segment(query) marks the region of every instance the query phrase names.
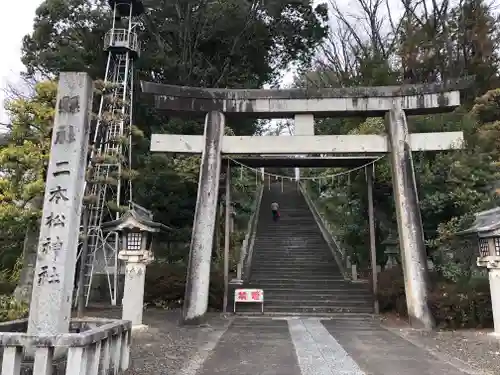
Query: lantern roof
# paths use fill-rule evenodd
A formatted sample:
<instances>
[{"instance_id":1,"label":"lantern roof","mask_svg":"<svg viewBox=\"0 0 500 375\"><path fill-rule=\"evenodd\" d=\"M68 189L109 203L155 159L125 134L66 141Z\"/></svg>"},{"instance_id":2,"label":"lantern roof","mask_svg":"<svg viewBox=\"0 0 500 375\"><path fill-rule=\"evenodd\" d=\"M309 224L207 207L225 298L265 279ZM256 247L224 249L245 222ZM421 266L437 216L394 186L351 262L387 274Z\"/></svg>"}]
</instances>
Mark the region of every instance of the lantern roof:
<instances>
[{"instance_id":1,"label":"lantern roof","mask_svg":"<svg viewBox=\"0 0 500 375\"><path fill-rule=\"evenodd\" d=\"M475 220L472 226L465 230L455 233L458 235L464 235L477 234L480 236L484 236L488 234L492 235L496 235L497 233L500 234L500 207L499 207L488 210L479 212L475 214Z\"/></svg>"},{"instance_id":2,"label":"lantern roof","mask_svg":"<svg viewBox=\"0 0 500 375\"><path fill-rule=\"evenodd\" d=\"M173 229L161 223L153 222L153 215L151 211L131 201L129 210L122 215L119 219L103 223L101 227L104 231L120 231L126 229L132 230L137 229L141 231L150 232L170 231Z\"/></svg>"},{"instance_id":3,"label":"lantern roof","mask_svg":"<svg viewBox=\"0 0 500 375\"><path fill-rule=\"evenodd\" d=\"M387 237L386 239L381 242L381 245L399 245L399 238L394 233L390 232Z\"/></svg>"}]
</instances>

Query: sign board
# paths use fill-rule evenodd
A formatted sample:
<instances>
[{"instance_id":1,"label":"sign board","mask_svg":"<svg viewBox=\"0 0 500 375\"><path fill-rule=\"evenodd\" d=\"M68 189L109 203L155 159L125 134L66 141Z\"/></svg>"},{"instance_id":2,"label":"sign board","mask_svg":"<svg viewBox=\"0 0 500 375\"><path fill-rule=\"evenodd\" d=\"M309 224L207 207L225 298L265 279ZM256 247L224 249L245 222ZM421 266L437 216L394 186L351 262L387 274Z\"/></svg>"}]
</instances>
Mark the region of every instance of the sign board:
<instances>
[{"instance_id":1,"label":"sign board","mask_svg":"<svg viewBox=\"0 0 500 375\"><path fill-rule=\"evenodd\" d=\"M236 312L236 303L246 303L250 302L257 303L261 303L261 308L262 314L264 309L264 291L261 289L236 289L234 299L234 307L233 311Z\"/></svg>"}]
</instances>

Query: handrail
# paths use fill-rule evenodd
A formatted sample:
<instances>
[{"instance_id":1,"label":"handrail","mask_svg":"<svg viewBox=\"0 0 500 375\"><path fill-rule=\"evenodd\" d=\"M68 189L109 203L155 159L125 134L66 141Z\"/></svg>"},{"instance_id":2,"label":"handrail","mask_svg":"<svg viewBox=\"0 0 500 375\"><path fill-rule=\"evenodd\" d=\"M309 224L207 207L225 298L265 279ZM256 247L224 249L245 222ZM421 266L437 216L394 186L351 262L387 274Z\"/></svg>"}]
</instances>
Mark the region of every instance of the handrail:
<instances>
[{"instance_id":1,"label":"handrail","mask_svg":"<svg viewBox=\"0 0 500 375\"><path fill-rule=\"evenodd\" d=\"M345 250L339 245L339 241L337 240L332 232L331 226L321 213L321 212L311 198L308 193L302 182L299 182L299 189L311 211L317 223L324 238L333 254L336 261L342 273L346 279L349 278L347 273L345 264L347 259L347 254Z\"/></svg>"},{"instance_id":2,"label":"handrail","mask_svg":"<svg viewBox=\"0 0 500 375\"><path fill-rule=\"evenodd\" d=\"M33 366L35 374L52 372L44 370L47 368L51 369L54 365L58 365L61 350L67 350L65 369L61 369L57 372L65 375L80 374L94 375L103 374L123 374L129 368L130 354L131 321L103 319L88 318L90 319L72 319L69 327L79 329L80 333L64 333L53 335L32 335L27 333L27 319L3 323L0 328L0 348L2 352L1 367L1 375L19 375L22 362L29 357L34 357Z\"/></svg>"},{"instance_id":3,"label":"handrail","mask_svg":"<svg viewBox=\"0 0 500 375\"><path fill-rule=\"evenodd\" d=\"M253 246L257 225L260 209L263 192L264 185L262 183L258 188L255 194L255 208L249 220L245 237L242 243L240 254L240 260L237 266L237 279L242 280L248 278L249 270L253 253Z\"/></svg>"}]
</instances>

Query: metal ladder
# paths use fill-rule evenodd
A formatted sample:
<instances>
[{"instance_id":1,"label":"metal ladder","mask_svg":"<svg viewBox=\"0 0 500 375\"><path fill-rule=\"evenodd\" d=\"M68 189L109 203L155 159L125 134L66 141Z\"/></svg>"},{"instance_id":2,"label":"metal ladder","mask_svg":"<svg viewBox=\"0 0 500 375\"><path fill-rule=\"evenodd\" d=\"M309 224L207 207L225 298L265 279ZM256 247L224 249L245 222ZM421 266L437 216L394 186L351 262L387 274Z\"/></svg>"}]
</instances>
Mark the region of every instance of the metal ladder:
<instances>
[{"instance_id":1,"label":"metal ladder","mask_svg":"<svg viewBox=\"0 0 500 375\"><path fill-rule=\"evenodd\" d=\"M124 134L124 116L127 112L125 100L129 60L127 54L108 57L117 59L112 76L108 81L114 85L109 106L105 104L106 96L101 96L100 111L96 127L96 134L104 130L105 134L101 142L96 142L94 151L89 162L89 169L93 169L95 182L86 184L86 194L95 197L95 202L89 203L88 234L88 249L84 269L84 289L85 303L87 306L90 298L97 252L102 251L106 269L110 262L116 271L112 278L106 270L112 305L116 305L116 301L117 253L119 241L115 233L112 247L102 232L101 225L104 218L113 219L120 217L118 212L114 218L110 212L105 217L105 211L108 198L114 198L116 205L119 206L120 200L122 161L122 149L121 138ZM111 119L119 119L119 121L113 120L108 124L104 125L102 119L105 112L111 113ZM93 156L100 156L105 158L103 162L98 164L93 161ZM115 188L110 182L112 178L116 179L117 183ZM117 160L105 159L110 157ZM94 139L100 139L97 135ZM103 125L107 127L102 129Z\"/></svg>"}]
</instances>

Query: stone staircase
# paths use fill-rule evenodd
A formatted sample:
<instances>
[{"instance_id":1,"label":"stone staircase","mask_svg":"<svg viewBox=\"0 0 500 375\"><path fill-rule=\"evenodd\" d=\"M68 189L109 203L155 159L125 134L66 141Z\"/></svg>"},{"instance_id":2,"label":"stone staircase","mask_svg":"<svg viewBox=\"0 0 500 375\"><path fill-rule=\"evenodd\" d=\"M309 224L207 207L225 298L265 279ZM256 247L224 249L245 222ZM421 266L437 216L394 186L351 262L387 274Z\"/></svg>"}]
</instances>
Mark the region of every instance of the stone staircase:
<instances>
[{"instance_id":1,"label":"stone staircase","mask_svg":"<svg viewBox=\"0 0 500 375\"><path fill-rule=\"evenodd\" d=\"M260 288L264 290L266 313L321 315L321 314L348 313L360 314L373 312L373 305L368 286L345 280L330 249L324 239L304 198L298 190L294 182L284 183L284 192L281 191L281 181L271 185L271 190L266 186L263 194L253 251L253 255L249 279L244 287L253 288ZM270 207L273 200L279 203L281 216L278 222L273 222ZM240 303L236 310L240 312L260 311L257 305Z\"/></svg>"}]
</instances>

